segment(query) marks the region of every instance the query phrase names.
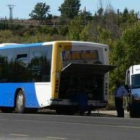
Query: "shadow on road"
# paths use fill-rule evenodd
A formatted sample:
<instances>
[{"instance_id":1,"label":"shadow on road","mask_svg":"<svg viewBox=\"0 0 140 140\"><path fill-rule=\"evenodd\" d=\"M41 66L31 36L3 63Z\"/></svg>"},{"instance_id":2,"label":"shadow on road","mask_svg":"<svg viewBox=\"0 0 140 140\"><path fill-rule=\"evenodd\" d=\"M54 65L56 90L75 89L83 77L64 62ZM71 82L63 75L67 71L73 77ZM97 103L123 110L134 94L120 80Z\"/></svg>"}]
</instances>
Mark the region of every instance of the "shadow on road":
<instances>
[{"instance_id":1,"label":"shadow on road","mask_svg":"<svg viewBox=\"0 0 140 140\"><path fill-rule=\"evenodd\" d=\"M114 110L110 111L106 110L98 110L96 111L92 111L91 115L88 117L117 117L116 111ZM56 111L52 110L44 109L42 110L37 111L39 112L33 113L25 113L28 114L37 114L52 115L68 115L70 114L57 114ZM129 114L126 110L125 113L125 118L129 118ZM77 113L73 115L70 115L71 116L81 116ZM86 113L82 116L87 116ZM2 113L1 110L0 113Z\"/></svg>"},{"instance_id":2,"label":"shadow on road","mask_svg":"<svg viewBox=\"0 0 140 140\"><path fill-rule=\"evenodd\" d=\"M93 111L89 117L93 117L91 116L98 117L116 117L116 111ZM38 114L43 114L54 115L58 115L55 111L45 110L41 110L36 113ZM77 113L73 115L70 116L79 116L79 114ZM87 116L86 113L82 116ZM62 115L64 115L63 113Z\"/></svg>"}]
</instances>

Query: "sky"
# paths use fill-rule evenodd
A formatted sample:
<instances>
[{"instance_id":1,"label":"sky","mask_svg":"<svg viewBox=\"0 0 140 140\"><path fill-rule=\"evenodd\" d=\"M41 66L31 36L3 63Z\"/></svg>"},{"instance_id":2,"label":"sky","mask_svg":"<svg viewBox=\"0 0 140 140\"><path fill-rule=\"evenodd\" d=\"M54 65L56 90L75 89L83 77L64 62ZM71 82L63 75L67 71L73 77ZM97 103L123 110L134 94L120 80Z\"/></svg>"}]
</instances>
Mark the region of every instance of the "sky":
<instances>
[{"instance_id":1,"label":"sky","mask_svg":"<svg viewBox=\"0 0 140 140\"><path fill-rule=\"evenodd\" d=\"M65 0L0 0L0 18L9 18L9 16L10 14L8 5L13 5L13 18L23 19L27 19L30 18L29 15L34 8L37 3L41 2L45 3L50 6L50 14L55 15L60 15L60 13L58 10L58 9L64 1ZM128 10L134 10L135 12L139 12L140 10L140 0L79 0L81 1L81 10L85 8L83 7L86 7L86 11L88 11L94 14L100 6L100 1L101 1L103 7L105 8L109 5L111 5L116 12L118 8L121 12L126 8L128 8Z\"/></svg>"}]
</instances>

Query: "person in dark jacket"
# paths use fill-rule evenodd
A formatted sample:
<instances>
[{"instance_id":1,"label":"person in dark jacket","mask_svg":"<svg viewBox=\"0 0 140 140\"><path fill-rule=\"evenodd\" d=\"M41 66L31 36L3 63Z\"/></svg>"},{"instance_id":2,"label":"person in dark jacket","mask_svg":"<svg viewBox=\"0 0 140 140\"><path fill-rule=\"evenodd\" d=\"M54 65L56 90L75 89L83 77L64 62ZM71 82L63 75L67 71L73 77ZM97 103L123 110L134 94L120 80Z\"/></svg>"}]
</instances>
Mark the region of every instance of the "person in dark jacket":
<instances>
[{"instance_id":1,"label":"person in dark jacket","mask_svg":"<svg viewBox=\"0 0 140 140\"><path fill-rule=\"evenodd\" d=\"M80 115L84 115L84 112L87 110L88 106L88 96L84 89L81 88L79 91L77 98L79 107L79 113Z\"/></svg>"}]
</instances>

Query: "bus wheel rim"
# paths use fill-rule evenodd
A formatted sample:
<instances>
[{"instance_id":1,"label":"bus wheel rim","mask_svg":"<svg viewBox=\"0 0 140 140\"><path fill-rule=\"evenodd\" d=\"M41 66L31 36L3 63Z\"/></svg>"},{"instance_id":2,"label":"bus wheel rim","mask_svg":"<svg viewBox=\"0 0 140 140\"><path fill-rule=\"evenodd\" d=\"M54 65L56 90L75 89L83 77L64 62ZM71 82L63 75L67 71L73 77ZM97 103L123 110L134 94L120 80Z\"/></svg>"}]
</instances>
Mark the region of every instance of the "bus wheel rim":
<instances>
[{"instance_id":1,"label":"bus wheel rim","mask_svg":"<svg viewBox=\"0 0 140 140\"><path fill-rule=\"evenodd\" d=\"M22 94L19 94L17 98L17 106L18 110L21 110L23 108L24 102L24 98Z\"/></svg>"}]
</instances>

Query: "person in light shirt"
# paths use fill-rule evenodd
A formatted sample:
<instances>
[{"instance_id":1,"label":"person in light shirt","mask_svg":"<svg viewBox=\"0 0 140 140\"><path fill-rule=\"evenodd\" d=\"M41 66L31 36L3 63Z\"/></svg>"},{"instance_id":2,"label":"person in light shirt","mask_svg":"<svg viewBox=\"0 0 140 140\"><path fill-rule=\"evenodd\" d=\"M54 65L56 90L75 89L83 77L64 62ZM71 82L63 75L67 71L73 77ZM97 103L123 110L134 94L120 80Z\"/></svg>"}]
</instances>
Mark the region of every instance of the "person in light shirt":
<instances>
[{"instance_id":1,"label":"person in light shirt","mask_svg":"<svg viewBox=\"0 0 140 140\"><path fill-rule=\"evenodd\" d=\"M116 87L115 94L114 92L115 100L115 105L117 113L117 116L120 117L124 117L124 113L123 102L123 97L128 95L128 93L124 86L122 86L120 81L116 81L115 83Z\"/></svg>"}]
</instances>

